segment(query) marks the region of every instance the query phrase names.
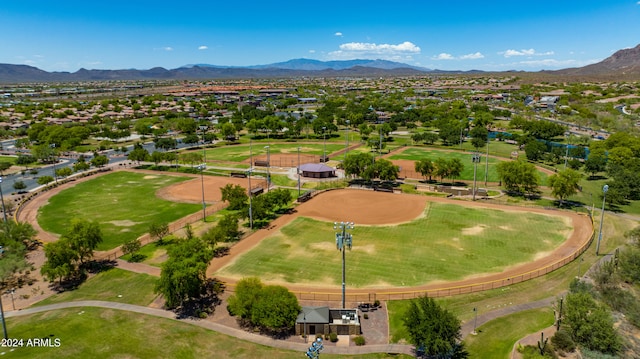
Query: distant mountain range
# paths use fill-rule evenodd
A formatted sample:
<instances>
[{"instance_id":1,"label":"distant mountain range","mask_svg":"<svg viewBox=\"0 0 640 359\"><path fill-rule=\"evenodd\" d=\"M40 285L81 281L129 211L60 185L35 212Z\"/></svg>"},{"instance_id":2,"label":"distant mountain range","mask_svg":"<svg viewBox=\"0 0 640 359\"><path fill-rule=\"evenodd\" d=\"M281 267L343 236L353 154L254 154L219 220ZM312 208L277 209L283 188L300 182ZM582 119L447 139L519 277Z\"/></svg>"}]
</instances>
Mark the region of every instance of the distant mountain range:
<instances>
[{"instance_id":1,"label":"distant mountain range","mask_svg":"<svg viewBox=\"0 0 640 359\"><path fill-rule=\"evenodd\" d=\"M613 55L598 63L593 64L578 68L572 68L555 71L555 73L566 75L579 75L583 76L604 75L623 75L637 77L640 75L640 44L633 48L618 50Z\"/></svg>"},{"instance_id":2,"label":"distant mountain range","mask_svg":"<svg viewBox=\"0 0 640 359\"><path fill-rule=\"evenodd\" d=\"M0 83L51 82L96 81L119 80L175 80L190 79L194 80L217 79L291 78L298 77L370 77L415 76L431 74L443 74L482 73L482 71L447 71L435 70L413 66L407 64L383 60L366 60L322 61L307 59L294 59L289 61L265 65L245 66L220 66L205 64L186 65L179 68L169 70L161 67L157 67L146 70L129 69L119 70L93 70L81 69L75 72L49 72L27 65L0 64ZM621 50L601 62L584 67L542 72L548 74L576 76L613 76L640 77L640 44L634 48Z\"/></svg>"}]
</instances>

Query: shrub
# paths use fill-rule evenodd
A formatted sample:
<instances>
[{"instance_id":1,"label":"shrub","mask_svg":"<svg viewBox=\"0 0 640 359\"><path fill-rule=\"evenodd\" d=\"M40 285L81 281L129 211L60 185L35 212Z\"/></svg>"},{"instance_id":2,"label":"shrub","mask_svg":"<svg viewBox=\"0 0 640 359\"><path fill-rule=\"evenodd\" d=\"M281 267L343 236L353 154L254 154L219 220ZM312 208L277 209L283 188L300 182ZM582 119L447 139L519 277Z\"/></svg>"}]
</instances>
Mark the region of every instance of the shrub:
<instances>
[{"instance_id":1,"label":"shrub","mask_svg":"<svg viewBox=\"0 0 640 359\"><path fill-rule=\"evenodd\" d=\"M360 346L365 345L365 338L362 336L356 336L354 339L354 344L355 342L356 346Z\"/></svg>"},{"instance_id":2,"label":"shrub","mask_svg":"<svg viewBox=\"0 0 640 359\"><path fill-rule=\"evenodd\" d=\"M374 306L377 307L379 307L381 303L379 302L381 301L376 299L374 302Z\"/></svg>"},{"instance_id":3,"label":"shrub","mask_svg":"<svg viewBox=\"0 0 640 359\"><path fill-rule=\"evenodd\" d=\"M551 337L551 341L555 348L559 349L566 352L572 352L576 349L576 345L567 331L561 329L555 333L555 335Z\"/></svg>"},{"instance_id":4,"label":"shrub","mask_svg":"<svg viewBox=\"0 0 640 359\"><path fill-rule=\"evenodd\" d=\"M330 334L330 341L334 343L338 341L338 338L337 333L333 332L331 333Z\"/></svg>"},{"instance_id":5,"label":"shrub","mask_svg":"<svg viewBox=\"0 0 640 359\"><path fill-rule=\"evenodd\" d=\"M325 340L329 340L330 339L330 335L329 334L325 334L324 337Z\"/></svg>"},{"instance_id":6,"label":"shrub","mask_svg":"<svg viewBox=\"0 0 640 359\"><path fill-rule=\"evenodd\" d=\"M363 315L364 319L369 319L369 317L367 313L366 313Z\"/></svg>"}]
</instances>

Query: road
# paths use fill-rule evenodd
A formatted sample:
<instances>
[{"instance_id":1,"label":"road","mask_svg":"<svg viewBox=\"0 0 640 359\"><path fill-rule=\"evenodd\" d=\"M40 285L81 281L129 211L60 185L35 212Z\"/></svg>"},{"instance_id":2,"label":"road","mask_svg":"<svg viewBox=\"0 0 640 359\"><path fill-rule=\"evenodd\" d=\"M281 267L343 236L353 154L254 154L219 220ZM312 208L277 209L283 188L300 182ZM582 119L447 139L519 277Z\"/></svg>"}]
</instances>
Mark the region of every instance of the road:
<instances>
[{"instance_id":1,"label":"road","mask_svg":"<svg viewBox=\"0 0 640 359\"><path fill-rule=\"evenodd\" d=\"M78 154L74 154L71 156L60 156L58 162L54 165L49 165L37 168L37 173L32 174L27 166L25 173L19 172L8 174L1 178L0 188L3 195L10 194L16 192L14 185L16 181L22 181L27 187L21 191L30 191L40 186L37 182L38 178L44 176L50 176L56 178L54 171L66 167L72 167L76 163ZM128 161L126 155L119 154L114 150L100 151L100 154L106 155L109 159L109 164L119 164ZM10 140L0 141L0 148L6 151L15 151L15 140ZM147 150L150 154L157 150L153 142L149 141L142 144L143 148ZM177 149L184 149L196 146L185 144L178 140ZM90 153L85 153L85 158L90 161L92 154ZM133 145L127 146L128 151L133 150ZM29 154L28 150L23 153Z\"/></svg>"}]
</instances>

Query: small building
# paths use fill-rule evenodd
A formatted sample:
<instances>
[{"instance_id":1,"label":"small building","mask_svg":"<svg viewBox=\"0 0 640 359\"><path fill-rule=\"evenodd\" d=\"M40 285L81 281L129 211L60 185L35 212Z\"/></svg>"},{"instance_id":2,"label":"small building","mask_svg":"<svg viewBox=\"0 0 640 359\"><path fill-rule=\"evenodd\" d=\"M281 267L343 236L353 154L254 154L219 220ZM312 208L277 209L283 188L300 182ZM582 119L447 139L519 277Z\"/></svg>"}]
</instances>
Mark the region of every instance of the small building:
<instances>
[{"instance_id":1,"label":"small building","mask_svg":"<svg viewBox=\"0 0 640 359\"><path fill-rule=\"evenodd\" d=\"M320 163L309 163L300 165L299 170L303 177L316 178L324 178L335 177L335 169L324 164Z\"/></svg>"},{"instance_id":2,"label":"small building","mask_svg":"<svg viewBox=\"0 0 640 359\"><path fill-rule=\"evenodd\" d=\"M310 306L303 307L301 312L296 319L295 334L300 335L306 334L313 337L317 334L326 334L335 333L339 335L357 335L361 334L361 328L357 309L331 309L325 306Z\"/></svg>"}]
</instances>

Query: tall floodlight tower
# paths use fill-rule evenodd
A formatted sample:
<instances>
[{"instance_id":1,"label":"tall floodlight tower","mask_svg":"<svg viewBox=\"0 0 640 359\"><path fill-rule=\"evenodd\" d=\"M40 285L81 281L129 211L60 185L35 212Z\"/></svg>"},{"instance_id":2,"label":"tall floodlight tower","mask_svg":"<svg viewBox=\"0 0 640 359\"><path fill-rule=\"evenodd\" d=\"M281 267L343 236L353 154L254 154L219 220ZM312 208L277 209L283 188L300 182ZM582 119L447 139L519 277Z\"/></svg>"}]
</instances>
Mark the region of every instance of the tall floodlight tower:
<instances>
[{"instance_id":1,"label":"tall floodlight tower","mask_svg":"<svg viewBox=\"0 0 640 359\"><path fill-rule=\"evenodd\" d=\"M346 308L345 304L346 292L346 278L345 255L346 249L351 250L352 246L352 235L348 231L354 229L354 222L339 222L341 223L334 222L334 230L338 230L335 234L336 242L336 248L342 252L342 309Z\"/></svg>"}]
</instances>

